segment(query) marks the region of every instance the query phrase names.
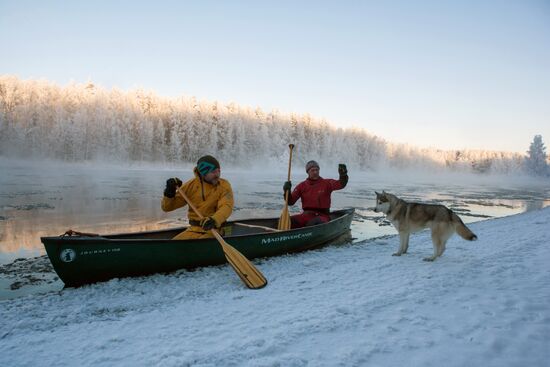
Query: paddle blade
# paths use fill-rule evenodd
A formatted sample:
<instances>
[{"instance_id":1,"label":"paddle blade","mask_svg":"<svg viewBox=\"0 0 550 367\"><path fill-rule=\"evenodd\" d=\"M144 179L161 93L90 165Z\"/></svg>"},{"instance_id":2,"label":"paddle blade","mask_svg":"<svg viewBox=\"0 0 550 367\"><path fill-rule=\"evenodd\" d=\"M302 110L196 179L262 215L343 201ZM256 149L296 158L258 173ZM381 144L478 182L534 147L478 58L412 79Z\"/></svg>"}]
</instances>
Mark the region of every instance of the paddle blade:
<instances>
[{"instance_id":1,"label":"paddle blade","mask_svg":"<svg viewBox=\"0 0 550 367\"><path fill-rule=\"evenodd\" d=\"M213 228L211 231L220 244L227 260L238 275L248 288L255 289L263 288L267 284L267 280L253 265L246 257L226 242L218 232ZM178 192L191 208L201 219L204 218L198 210L187 197L183 191L178 186L177 188Z\"/></svg>"},{"instance_id":2,"label":"paddle blade","mask_svg":"<svg viewBox=\"0 0 550 367\"><path fill-rule=\"evenodd\" d=\"M290 216L288 211L288 207L286 204L283 209L282 213L279 219L278 225L278 229L281 230L287 230L291 229L291 223Z\"/></svg>"},{"instance_id":3,"label":"paddle blade","mask_svg":"<svg viewBox=\"0 0 550 367\"><path fill-rule=\"evenodd\" d=\"M259 289L265 287L267 284L267 280L259 270L243 255L236 249L226 242L217 231L212 231L222 247L225 256L231 266L247 287L251 289Z\"/></svg>"}]
</instances>

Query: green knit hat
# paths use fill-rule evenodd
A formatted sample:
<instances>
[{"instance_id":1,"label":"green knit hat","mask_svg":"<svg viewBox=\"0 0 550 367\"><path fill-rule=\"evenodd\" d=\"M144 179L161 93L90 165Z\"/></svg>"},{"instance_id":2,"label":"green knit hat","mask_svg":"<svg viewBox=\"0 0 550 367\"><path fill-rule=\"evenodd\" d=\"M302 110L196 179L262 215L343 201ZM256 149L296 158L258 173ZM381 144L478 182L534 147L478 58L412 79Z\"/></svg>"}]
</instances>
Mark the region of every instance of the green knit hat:
<instances>
[{"instance_id":1,"label":"green knit hat","mask_svg":"<svg viewBox=\"0 0 550 367\"><path fill-rule=\"evenodd\" d=\"M209 173L215 170L220 168L220 164L219 163L213 156L209 155L205 155L200 158L197 162L197 168L201 176L204 176Z\"/></svg>"}]
</instances>

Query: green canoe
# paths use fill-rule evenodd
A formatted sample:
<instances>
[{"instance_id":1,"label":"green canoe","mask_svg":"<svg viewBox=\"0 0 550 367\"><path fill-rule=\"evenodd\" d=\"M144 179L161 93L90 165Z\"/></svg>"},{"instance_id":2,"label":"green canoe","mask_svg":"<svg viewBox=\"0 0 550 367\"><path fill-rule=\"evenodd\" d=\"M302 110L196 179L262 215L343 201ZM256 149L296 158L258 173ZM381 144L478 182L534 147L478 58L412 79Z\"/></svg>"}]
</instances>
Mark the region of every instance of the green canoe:
<instances>
[{"instance_id":1,"label":"green canoe","mask_svg":"<svg viewBox=\"0 0 550 367\"><path fill-rule=\"evenodd\" d=\"M74 236L42 237L41 241L55 270L65 285L70 287L117 278L170 272L184 268L189 269L199 267L226 263L226 259L219 243L214 239L183 240L170 240L186 228L181 227L165 230L97 236L98 237ZM348 236L354 208L331 212L331 222L313 226L285 231L275 231L279 218L241 220L227 223L225 240L249 259L273 256L307 250L327 244Z\"/></svg>"}]
</instances>

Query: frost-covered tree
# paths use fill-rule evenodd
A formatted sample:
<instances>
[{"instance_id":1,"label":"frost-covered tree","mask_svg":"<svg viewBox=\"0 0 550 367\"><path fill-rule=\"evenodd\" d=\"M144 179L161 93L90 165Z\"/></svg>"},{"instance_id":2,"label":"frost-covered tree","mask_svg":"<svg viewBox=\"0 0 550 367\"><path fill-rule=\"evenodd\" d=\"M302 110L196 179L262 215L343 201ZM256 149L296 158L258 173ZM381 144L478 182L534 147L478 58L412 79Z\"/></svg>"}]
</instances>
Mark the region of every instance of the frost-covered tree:
<instances>
[{"instance_id":1,"label":"frost-covered tree","mask_svg":"<svg viewBox=\"0 0 550 367\"><path fill-rule=\"evenodd\" d=\"M541 176L547 176L549 173L549 168L546 160L547 160L546 148L542 140L542 135L536 135L533 140L527 153L528 155L526 159L526 166L529 173L534 175Z\"/></svg>"},{"instance_id":2,"label":"frost-covered tree","mask_svg":"<svg viewBox=\"0 0 550 367\"><path fill-rule=\"evenodd\" d=\"M482 173L520 173L525 163L523 154L467 150L451 151L418 148L410 145L392 144L361 129L349 129L335 128L328 122L308 114L284 113L274 109L270 112L233 103L199 101L194 97L162 98L151 92L140 90L122 91L117 89L107 90L90 82L82 84L72 83L63 87L45 81L21 80L16 77L0 75L0 156L30 158L51 158L69 161L99 160L104 161L186 162L193 163L203 154L212 154L230 164L270 166L273 162L286 166L289 142L295 144L293 164L299 166L312 159L319 161L325 167L345 163L353 170L400 169L447 170Z\"/></svg>"}]
</instances>

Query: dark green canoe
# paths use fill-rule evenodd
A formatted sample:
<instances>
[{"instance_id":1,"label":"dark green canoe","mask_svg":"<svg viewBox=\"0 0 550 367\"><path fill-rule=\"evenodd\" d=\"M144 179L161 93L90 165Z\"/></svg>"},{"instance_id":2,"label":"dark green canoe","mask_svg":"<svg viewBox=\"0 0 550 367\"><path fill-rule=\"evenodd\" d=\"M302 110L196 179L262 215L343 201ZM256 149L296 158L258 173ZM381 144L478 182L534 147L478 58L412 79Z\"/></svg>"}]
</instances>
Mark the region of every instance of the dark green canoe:
<instances>
[{"instance_id":1,"label":"dark green canoe","mask_svg":"<svg viewBox=\"0 0 550 367\"><path fill-rule=\"evenodd\" d=\"M41 237L41 241L55 270L66 286L77 286L116 278L170 272L184 268L193 268L226 263L226 259L218 242L214 239L184 240L170 240L177 234L183 231L185 227L173 229L123 234L117 234L94 237L78 236ZM348 235L354 209L346 209L331 213L332 220L328 223L297 229L275 232L253 226L259 226L273 228L277 227L278 218L241 220L228 223L225 240L249 259L274 256L316 248Z\"/></svg>"}]
</instances>

